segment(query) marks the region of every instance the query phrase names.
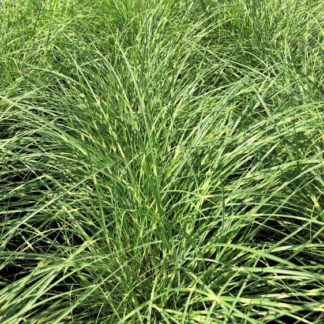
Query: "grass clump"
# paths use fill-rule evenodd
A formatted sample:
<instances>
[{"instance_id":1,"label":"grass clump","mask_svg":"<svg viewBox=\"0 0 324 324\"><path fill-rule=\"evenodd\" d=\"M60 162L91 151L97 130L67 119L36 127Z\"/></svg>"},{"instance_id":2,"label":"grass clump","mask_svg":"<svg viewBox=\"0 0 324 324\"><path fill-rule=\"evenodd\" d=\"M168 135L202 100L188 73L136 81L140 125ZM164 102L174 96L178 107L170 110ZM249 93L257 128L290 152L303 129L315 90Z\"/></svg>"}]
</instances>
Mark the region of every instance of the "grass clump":
<instances>
[{"instance_id":1,"label":"grass clump","mask_svg":"<svg viewBox=\"0 0 324 324\"><path fill-rule=\"evenodd\" d=\"M322 2L314 0L171 1L167 0L43 1L1 1L0 8L0 317L1 323L235 323L321 323L324 319L323 227L324 223L323 202L324 148Z\"/></svg>"}]
</instances>

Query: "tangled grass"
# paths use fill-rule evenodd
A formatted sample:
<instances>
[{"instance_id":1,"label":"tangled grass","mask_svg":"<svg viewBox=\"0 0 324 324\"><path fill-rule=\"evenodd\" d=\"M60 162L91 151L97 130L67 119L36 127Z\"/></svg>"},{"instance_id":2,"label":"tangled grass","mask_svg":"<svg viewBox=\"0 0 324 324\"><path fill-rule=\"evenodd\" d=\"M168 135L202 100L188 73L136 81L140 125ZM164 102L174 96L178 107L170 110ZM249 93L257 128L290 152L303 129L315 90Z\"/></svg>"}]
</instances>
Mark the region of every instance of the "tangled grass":
<instances>
[{"instance_id":1,"label":"tangled grass","mask_svg":"<svg viewBox=\"0 0 324 324\"><path fill-rule=\"evenodd\" d=\"M323 3L318 0L199 0L65 0L20 0L0 2L0 320L2 324L23 323L324 323L324 211L324 180L323 39Z\"/></svg>"}]
</instances>

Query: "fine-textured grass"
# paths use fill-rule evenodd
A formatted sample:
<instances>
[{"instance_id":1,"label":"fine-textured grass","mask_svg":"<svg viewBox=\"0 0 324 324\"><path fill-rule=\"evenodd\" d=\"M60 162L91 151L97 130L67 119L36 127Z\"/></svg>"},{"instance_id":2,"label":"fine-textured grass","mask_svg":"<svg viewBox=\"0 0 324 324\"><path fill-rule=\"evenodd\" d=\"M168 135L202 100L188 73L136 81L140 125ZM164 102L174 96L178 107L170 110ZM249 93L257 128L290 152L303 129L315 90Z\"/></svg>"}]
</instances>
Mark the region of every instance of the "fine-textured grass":
<instances>
[{"instance_id":1,"label":"fine-textured grass","mask_svg":"<svg viewBox=\"0 0 324 324\"><path fill-rule=\"evenodd\" d=\"M324 323L324 190L323 3L319 0L96 0L24 0L1 0L0 5L0 323Z\"/></svg>"}]
</instances>

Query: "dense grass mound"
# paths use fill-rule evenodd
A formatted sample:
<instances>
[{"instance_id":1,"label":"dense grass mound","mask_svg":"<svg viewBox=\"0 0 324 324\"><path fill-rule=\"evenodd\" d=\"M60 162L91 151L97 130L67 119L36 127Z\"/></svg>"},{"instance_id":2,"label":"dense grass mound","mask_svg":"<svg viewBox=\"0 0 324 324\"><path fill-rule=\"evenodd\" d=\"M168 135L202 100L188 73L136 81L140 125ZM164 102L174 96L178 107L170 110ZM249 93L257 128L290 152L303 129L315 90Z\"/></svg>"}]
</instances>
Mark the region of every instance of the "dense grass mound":
<instances>
[{"instance_id":1,"label":"dense grass mound","mask_svg":"<svg viewBox=\"0 0 324 324\"><path fill-rule=\"evenodd\" d=\"M323 323L324 319L324 177L323 46L322 1L298 0L177 0L47 0L3 1L0 8L0 323L288 323Z\"/></svg>"}]
</instances>

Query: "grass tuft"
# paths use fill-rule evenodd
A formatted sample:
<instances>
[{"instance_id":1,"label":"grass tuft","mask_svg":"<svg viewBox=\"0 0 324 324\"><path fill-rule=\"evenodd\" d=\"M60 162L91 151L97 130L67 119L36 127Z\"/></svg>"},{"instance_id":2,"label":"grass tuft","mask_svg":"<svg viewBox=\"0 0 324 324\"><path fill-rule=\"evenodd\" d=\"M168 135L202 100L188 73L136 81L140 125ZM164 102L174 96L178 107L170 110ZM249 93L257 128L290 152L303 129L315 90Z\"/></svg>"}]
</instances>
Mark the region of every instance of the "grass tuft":
<instances>
[{"instance_id":1,"label":"grass tuft","mask_svg":"<svg viewBox=\"0 0 324 324\"><path fill-rule=\"evenodd\" d=\"M324 319L324 211L323 18L323 3L317 0L251 0L229 1L114 0L20 1L0 1L0 320L2 324L29 323L322 323Z\"/></svg>"}]
</instances>

